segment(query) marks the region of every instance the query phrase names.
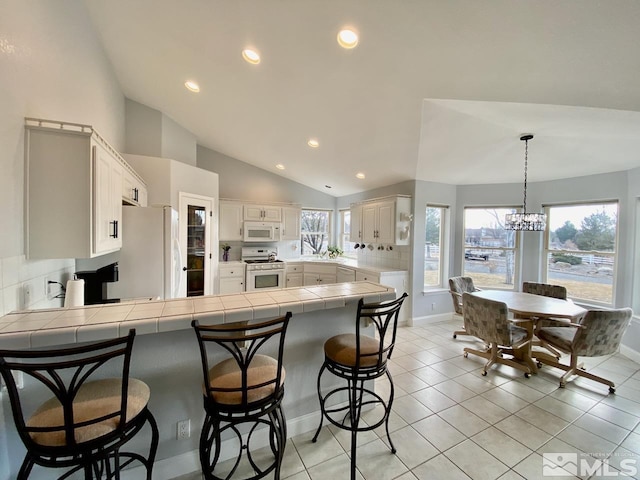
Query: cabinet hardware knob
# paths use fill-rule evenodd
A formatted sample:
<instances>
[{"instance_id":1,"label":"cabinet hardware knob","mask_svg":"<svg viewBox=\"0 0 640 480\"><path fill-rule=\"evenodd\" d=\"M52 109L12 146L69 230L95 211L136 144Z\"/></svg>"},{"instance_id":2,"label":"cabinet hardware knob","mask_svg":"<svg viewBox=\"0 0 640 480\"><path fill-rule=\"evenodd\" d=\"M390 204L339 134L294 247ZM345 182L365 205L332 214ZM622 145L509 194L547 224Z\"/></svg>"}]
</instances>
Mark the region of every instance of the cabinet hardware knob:
<instances>
[{"instance_id":1,"label":"cabinet hardware knob","mask_svg":"<svg viewBox=\"0 0 640 480\"><path fill-rule=\"evenodd\" d=\"M183 271L187 271L187 267L183 267L182 269Z\"/></svg>"}]
</instances>

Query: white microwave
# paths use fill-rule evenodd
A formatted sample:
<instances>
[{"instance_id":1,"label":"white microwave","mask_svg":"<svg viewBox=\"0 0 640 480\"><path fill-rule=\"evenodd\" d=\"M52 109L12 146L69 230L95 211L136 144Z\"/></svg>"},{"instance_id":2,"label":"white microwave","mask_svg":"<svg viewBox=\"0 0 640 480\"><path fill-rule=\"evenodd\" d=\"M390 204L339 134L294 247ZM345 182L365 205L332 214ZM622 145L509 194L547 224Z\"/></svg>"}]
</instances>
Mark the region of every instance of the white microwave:
<instances>
[{"instance_id":1,"label":"white microwave","mask_svg":"<svg viewBox=\"0 0 640 480\"><path fill-rule=\"evenodd\" d=\"M281 240L281 223L263 222L244 222L244 242L276 242Z\"/></svg>"}]
</instances>

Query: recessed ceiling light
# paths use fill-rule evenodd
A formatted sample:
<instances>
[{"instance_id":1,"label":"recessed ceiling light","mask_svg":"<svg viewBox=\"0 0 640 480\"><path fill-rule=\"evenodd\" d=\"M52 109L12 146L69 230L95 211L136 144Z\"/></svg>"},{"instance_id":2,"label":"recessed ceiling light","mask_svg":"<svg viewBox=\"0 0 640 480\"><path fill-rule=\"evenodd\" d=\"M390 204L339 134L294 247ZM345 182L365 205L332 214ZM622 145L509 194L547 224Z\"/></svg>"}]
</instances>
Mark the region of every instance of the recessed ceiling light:
<instances>
[{"instance_id":1,"label":"recessed ceiling light","mask_svg":"<svg viewBox=\"0 0 640 480\"><path fill-rule=\"evenodd\" d=\"M357 33L350 29L344 29L339 32L337 36L337 40L340 46L346 49L351 49L356 47L358 43L358 37Z\"/></svg>"},{"instance_id":2,"label":"recessed ceiling light","mask_svg":"<svg viewBox=\"0 0 640 480\"><path fill-rule=\"evenodd\" d=\"M190 80L185 82L185 87L189 90L196 93L200 91L200 87L199 86L196 82Z\"/></svg>"},{"instance_id":3,"label":"recessed ceiling light","mask_svg":"<svg viewBox=\"0 0 640 480\"><path fill-rule=\"evenodd\" d=\"M260 62L260 57L258 53L254 50L250 49L244 49L242 52L242 56L244 60L251 64L259 64Z\"/></svg>"},{"instance_id":4,"label":"recessed ceiling light","mask_svg":"<svg viewBox=\"0 0 640 480\"><path fill-rule=\"evenodd\" d=\"M313 148L315 148L319 147L319 143L317 139L313 139L313 138L308 140L308 145Z\"/></svg>"},{"instance_id":5,"label":"recessed ceiling light","mask_svg":"<svg viewBox=\"0 0 640 480\"><path fill-rule=\"evenodd\" d=\"M355 176L360 179L364 179L365 178L365 174L360 172L360 173L355 174L357 175Z\"/></svg>"},{"instance_id":6,"label":"recessed ceiling light","mask_svg":"<svg viewBox=\"0 0 640 480\"><path fill-rule=\"evenodd\" d=\"M285 168L286 167L282 164L278 164L277 163L276 168L280 170L284 170Z\"/></svg>"}]
</instances>

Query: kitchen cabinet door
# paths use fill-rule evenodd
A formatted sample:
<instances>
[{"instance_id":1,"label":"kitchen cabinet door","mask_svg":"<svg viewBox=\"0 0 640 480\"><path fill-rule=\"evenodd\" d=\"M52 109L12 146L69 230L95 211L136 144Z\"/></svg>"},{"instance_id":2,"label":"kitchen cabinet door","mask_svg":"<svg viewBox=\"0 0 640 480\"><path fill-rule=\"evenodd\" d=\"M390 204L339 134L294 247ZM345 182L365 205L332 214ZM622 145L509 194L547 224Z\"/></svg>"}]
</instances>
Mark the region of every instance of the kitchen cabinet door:
<instances>
[{"instance_id":1,"label":"kitchen cabinet door","mask_svg":"<svg viewBox=\"0 0 640 480\"><path fill-rule=\"evenodd\" d=\"M362 229L362 205L352 205L350 211L351 215L350 216L351 220L350 241L353 242L363 242Z\"/></svg>"},{"instance_id":2,"label":"kitchen cabinet door","mask_svg":"<svg viewBox=\"0 0 640 480\"><path fill-rule=\"evenodd\" d=\"M237 264L235 265L230 265L220 264L219 269L219 280L220 284L219 291L220 294L226 294L241 293L245 291L245 287L244 283L245 279L245 272L244 265Z\"/></svg>"},{"instance_id":3,"label":"kitchen cabinet door","mask_svg":"<svg viewBox=\"0 0 640 480\"><path fill-rule=\"evenodd\" d=\"M94 253L98 255L118 250L122 245L122 208L121 204L122 184L122 167L104 146L95 142L92 146L92 151L94 162Z\"/></svg>"},{"instance_id":4,"label":"kitchen cabinet door","mask_svg":"<svg viewBox=\"0 0 640 480\"><path fill-rule=\"evenodd\" d=\"M366 272L365 272L360 271L356 272L356 281L367 281L375 283L379 283L380 279L380 277L381 276Z\"/></svg>"},{"instance_id":5,"label":"kitchen cabinet door","mask_svg":"<svg viewBox=\"0 0 640 480\"><path fill-rule=\"evenodd\" d=\"M286 276L286 287L300 287L304 285L304 281L303 274L301 273L288 273Z\"/></svg>"},{"instance_id":6,"label":"kitchen cabinet door","mask_svg":"<svg viewBox=\"0 0 640 480\"><path fill-rule=\"evenodd\" d=\"M282 207L282 212L283 224L281 240L285 241L290 240L300 240L301 231L300 227L301 217L301 209L297 207Z\"/></svg>"},{"instance_id":7,"label":"kitchen cabinet door","mask_svg":"<svg viewBox=\"0 0 640 480\"><path fill-rule=\"evenodd\" d=\"M334 274L319 274L318 277L318 284L322 285L333 284L337 283L337 276Z\"/></svg>"},{"instance_id":8,"label":"kitchen cabinet door","mask_svg":"<svg viewBox=\"0 0 640 480\"><path fill-rule=\"evenodd\" d=\"M337 283L352 282L356 280L356 275L354 270L349 268L342 267L338 266L337 269Z\"/></svg>"},{"instance_id":9,"label":"kitchen cabinet door","mask_svg":"<svg viewBox=\"0 0 640 480\"><path fill-rule=\"evenodd\" d=\"M147 206L147 188L143 181L128 168L124 167L123 170L122 193L122 200L124 204L139 206Z\"/></svg>"},{"instance_id":10,"label":"kitchen cabinet door","mask_svg":"<svg viewBox=\"0 0 640 480\"><path fill-rule=\"evenodd\" d=\"M242 203L221 201L219 207L219 241L243 241L243 207Z\"/></svg>"},{"instance_id":11,"label":"kitchen cabinet door","mask_svg":"<svg viewBox=\"0 0 640 480\"><path fill-rule=\"evenodd\" d=\"M375 243L377 239L376 237L377 221L377 204L367 204L362 206L362 241L369 243Z\"/></svg>"},{"instance_id":12,"label":"kitchen cabinet door","mask_svg":"<svg viewBox=\"0 0 640 480\"><path fill-rule=\"evenodd\" d=\"M395 241L395 201L385 201L377 204L376 207L376 243L389 243L393 244Z\"/></svg>"},{"instance_id":13,"label":"kitchen cabinet door","mask_svg":"<svg viewBox=\"0 0 640 480\"><path fill-rule=\"evenodd\" d=\"M247 221L270 222L282 222L282 208L278 206L259 205L251 204L244 204L244 220Z\"/></svg>"}]
</instances>

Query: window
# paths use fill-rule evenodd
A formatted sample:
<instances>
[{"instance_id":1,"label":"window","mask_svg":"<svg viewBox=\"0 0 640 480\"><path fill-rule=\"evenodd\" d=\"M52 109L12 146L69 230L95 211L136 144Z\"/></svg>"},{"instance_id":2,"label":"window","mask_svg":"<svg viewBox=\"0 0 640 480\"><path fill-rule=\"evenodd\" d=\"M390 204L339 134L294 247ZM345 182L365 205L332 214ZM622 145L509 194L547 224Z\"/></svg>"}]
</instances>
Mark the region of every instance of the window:
<instances>
[{"instance_id":1,"label":"window","mask_svg":"<svg viewBox=\"0 0 640 480\"><path fill-rule=\"evenodd\" d=\"M424 274L424 287L438 287L442 286L443 280L443 266L444 254L443 250L444 244L444 224L446 207L426 205L425 230Z\"/></svg>"},{"instance_id":2,"label":"window","mask_svg":"<svg viewBox=\"0 0 640 480\"><path fill-rule=\"evenodd\" d=\"M516 274L518 266L518 258L517 251L518 245L516 232L504 229L505 214L515 213L518 208L504 207L497 208L485 207L466 207L464 213L464 248L463 275L473 278L475 285L479 287L509 289L514 289Z\"/></svg>"},{"instance_id":3,"label":"window","mask_svg":"<svg viewBox=\"0 0 640 480\"><path fill-rule=\"evenodd\" d=\"M329 245L331 218L331 212L324 210L315 210L303 209L301 217L301 255L317 255L327 251Z\"/></svg>"},{"instance_id":4,"label":"window","mask_svg":"<svg viewBox=\"0 0 640 480\"><path fill-rule=\"evenodd\" d=\"M340 226L339 247L344 251L343 256L350 258L357 258L357 253L350 241L351 223L351 213L349 208L344 210L340 210Z\"/></svg>"},{"instance_id":5,"label":"window","mask_svg":"<svg viewBox=\"0 0 640 480\"><path fill-rule=\"evenodd\" d=\"M600 203L546 206L547 220L547 228L545 237L546 275L546 282L566 286L569 297L595 303L612 305L614 296L613 280L616 269L616 259L618 202L604 202Z\"/></svg>"}]
</instances>

